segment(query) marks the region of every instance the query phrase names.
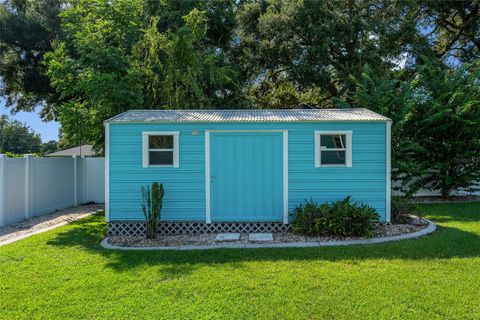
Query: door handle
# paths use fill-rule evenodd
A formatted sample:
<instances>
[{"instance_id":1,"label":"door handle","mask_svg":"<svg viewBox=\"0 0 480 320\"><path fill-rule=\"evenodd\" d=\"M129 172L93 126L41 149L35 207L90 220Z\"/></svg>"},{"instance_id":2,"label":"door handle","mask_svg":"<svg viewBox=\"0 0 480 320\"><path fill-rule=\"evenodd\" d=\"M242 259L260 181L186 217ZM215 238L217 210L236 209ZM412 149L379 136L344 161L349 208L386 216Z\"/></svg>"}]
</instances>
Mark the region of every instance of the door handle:
<instances>
[{"instance_id":1,"label":"door handle","mask_svg":"<svg viewBox=\"0 0 480 320\"><path fill-rule=\"evenodd\" d=\"M216 176L215 175L211 175L210 178L210 180L212 183L215 178L216 180Z\"/></svg>"}]
</instances>

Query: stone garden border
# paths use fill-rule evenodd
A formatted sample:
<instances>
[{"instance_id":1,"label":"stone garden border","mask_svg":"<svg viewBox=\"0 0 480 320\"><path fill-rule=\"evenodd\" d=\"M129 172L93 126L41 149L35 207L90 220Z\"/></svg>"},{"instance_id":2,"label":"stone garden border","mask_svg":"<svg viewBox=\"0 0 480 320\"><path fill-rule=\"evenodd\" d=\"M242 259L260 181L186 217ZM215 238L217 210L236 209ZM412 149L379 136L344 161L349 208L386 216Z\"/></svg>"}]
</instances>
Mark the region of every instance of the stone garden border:
<instances>
[{"instance_id":1,"label":"stone garden border","mask_svg":"<svg viewBox=\"0 0 480 320\"><path fill-rule=\"evenodd\" d=\"M343 246L355 245L376 244L403 240L419 238L432 233L436 230L436 225L427 219L428 223L427 227L418 231L411 233L393 236L365 239L355 240L320 241L321 242L301 242L279 243L250 243L246 244L226 243L222 243L214 245L193 245L171 246L136 247L125 247L113 245L108 242L108 237L104 238L100 243L101 246L106 249L121 250L139 250L143 251L154 250L197 250L220 249L231 248L235 249L248 248L293 248L316 247Z\"/></svg>"}]
</instances>

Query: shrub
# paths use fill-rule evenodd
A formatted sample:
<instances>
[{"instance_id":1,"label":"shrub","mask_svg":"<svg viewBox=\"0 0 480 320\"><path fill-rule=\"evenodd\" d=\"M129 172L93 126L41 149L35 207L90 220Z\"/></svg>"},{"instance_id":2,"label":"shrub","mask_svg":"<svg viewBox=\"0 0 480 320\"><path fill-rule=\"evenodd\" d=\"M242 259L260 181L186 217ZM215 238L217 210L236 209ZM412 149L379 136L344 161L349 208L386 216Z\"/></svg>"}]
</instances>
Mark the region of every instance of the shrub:
<instances>
[{"instance_id":1,"label":"shrub","mask_svg":"<svg viewBox=\"0 0 480 320\"><path fill-rule=\"evenodd\" d=\"M163 199L164 193L163 184L159 184L158 182L153 182L151 188L149 186L145 187L141 187L142 195L142 208L146 222L146 235L147 239L155 239L157 235L157 229L160 218L161 211L163 204Z\"/></svg>"},{"instance_id":2,"label":"shrub","mask_svg":"<svg viewBox=\"0 0 480 320\"><path fill-rule=\"evenodd\" d=\"M297 206L291 214L292 220L292 224L293 232L301 234L313 236L318 234L318 231L316 227L316 223L317 219L324 215L326 211L330 210L328 204L324 204L320 205L317 203L311 200Z\"/></svg>"},{"instance_id":3,"label":"shrub","mask_svg":"<svg viewBox=\"0 0 480 320\"><path fill-rule=\"evenodd\" d=\"M307 202L296 207L291 214L293 232L296 233L310 236L321 235L326 235L346 237L369 237L373 236L374 228L374 222L378 220L378 215L375 209L365 204L356 202L352 202L350 196L343 200L320 205L312 201Z\"/></svg>"},{"instance_id":4,"label":"shrub","mask_svg":"<svg viewBox=\"0 0 480 320\"><path fill-rule=\"evenodd\" d=\"M320 232L325 234L344 237L372 237L374 233L374 222L378 220L378 215L375 209L365 204L356 202L352 202L350 197L348 197L343 200L333 202L330 208L325 215L319 218L316 223L316 226Z\"/></svg>"},{"instance_id":5,"label":"shrub","mask_svg":"<svg viewBox=\"0 0 480 320\"><path fill-rule=\"evenodd\" d=\"M417 206L413 203L412 203L410 199L406 197L397 196L393 196L391 202L391 223L401 224L408 223L410 219L410 215L416 214Z\"/></svg>"}]
</instances>

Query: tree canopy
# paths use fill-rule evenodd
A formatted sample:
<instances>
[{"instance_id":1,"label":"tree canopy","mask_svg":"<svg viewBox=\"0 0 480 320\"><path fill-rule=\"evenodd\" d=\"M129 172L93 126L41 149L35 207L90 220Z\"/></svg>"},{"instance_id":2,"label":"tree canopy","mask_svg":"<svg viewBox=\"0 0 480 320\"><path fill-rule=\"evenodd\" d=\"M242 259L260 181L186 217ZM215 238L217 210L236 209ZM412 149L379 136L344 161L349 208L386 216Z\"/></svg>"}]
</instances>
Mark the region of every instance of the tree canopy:
<instances>
[{"instance_id":1,"label":"tree canopy","mask_svg":"<svg viewBox=\"0 0 480 320\"><path fill-rule=\"evenodd\" d=\"M0 153L13 153L17 154L34 153L40 153L42 148L40 136L31 130L27 125L15 120L11 120L5 115L0 115Z\"/></svg>"},{"instance_id":2,"label":"tree canopy","mask_svg":"<svg viewBox=\"0 0 480 320\"><path fill-rule=\"evenodd\" d=\"M416 174L422 177L412 189L420 185L451 190L468 184L480 169L475 164L479 134L474 125L479 123L477 99L479 82L477 68L480 51L480 1L360 0L331 1L273 0L244 1L230 0L151 1L145 0L48 0L42 1L7 0L0 5L0 62L1 94L14 111L31 111L35 105L43 105L43 118L59 120L62 126L62 145L93 143L97 151L103 148L103 120L128 109L235 108L291 108L303 103L319 108L365 106L394 119L393 129L395 178ZM456 161L447 164L444 159L447 155Z\"/></svg>"}]
</instances>

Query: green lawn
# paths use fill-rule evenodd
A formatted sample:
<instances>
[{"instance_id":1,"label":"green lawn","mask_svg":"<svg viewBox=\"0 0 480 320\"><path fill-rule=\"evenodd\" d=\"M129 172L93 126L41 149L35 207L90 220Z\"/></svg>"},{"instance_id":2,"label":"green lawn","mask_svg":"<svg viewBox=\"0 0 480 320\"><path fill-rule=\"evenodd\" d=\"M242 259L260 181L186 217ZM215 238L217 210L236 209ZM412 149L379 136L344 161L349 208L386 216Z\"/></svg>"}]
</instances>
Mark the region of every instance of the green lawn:
<instances>
[{"instance_id":1,"label":"green lawn","mask_svg":"<svg viewBox=\"0 0 480 320\"><path fill-rule=\"evenodd\" d=\"M440 228L433 235L420 239L387 244L334 248L219 250L183 252L136 252L103 250L98 244L104 232L105 224L100 214L61 228L20 241L0 248L0 317L5 319L24 318L50 318L179 319L399 319L443 319L447 318L480 319L480 203L424 205L421 208L423 215L437 223Z\"/></svg>"}]
</instances>

